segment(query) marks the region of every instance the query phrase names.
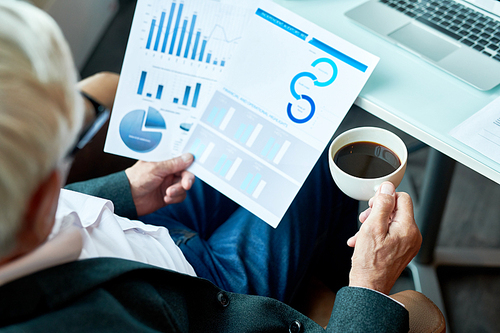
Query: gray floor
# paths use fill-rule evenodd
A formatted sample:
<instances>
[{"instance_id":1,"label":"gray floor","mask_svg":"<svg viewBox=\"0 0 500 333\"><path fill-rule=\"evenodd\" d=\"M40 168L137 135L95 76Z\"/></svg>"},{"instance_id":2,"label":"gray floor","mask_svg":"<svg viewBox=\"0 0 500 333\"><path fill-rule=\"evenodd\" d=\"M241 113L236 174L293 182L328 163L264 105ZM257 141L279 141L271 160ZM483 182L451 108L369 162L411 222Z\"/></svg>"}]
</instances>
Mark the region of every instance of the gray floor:
<instances>
[{"instance_id":1,"label":"gray floor","mask_svg":"<svg viewBox=\"0 0 500 333\"><path fill-rule=\"evenodd\" d=\"M461 246L485 248L500 248L500 186L465 167L457 164L438 242L438 246ZM448 325L453 332L500 332L500 269L493 269L438 267L438 274L444 297L448 319ZM109 71L120 72L135 4L135 0L120 0L120 10L82 72L82 78L100 71ZM416 140L379 120L355 106L348 114L339 131L356 126L371 125L389 128L402 137L412 152L409 157L407 177L411 177L417 189L420 185L429 148L424 147Z\"/></svg>"}]
</instances>

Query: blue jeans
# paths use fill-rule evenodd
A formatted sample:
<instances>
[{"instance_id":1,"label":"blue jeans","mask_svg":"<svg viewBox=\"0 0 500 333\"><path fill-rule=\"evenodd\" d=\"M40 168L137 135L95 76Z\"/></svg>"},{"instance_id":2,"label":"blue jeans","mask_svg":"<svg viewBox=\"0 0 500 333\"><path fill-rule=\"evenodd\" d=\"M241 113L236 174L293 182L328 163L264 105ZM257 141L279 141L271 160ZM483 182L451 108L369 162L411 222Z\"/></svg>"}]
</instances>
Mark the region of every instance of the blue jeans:
<instances>
[{"instance_id":1,"label":"blue jeans","mask_svg":"<svg viewBox=\"0 0 500 333\"><path fill-rule=\"evenodd\" d=\"M277 228L272 228L266 223L198 179L182 203L165 207L140 219L146 223L165 226L186 257L193 267L199 277L205 278L227 291L272 297L284 302L289 303L306 273L312 271L334 290L347 284L353 250L346 245L347 239L357 231L357 211L358 203L344 195L335 185L329 171L326 149L325 150Z\"/></svg>"}]
</instances>

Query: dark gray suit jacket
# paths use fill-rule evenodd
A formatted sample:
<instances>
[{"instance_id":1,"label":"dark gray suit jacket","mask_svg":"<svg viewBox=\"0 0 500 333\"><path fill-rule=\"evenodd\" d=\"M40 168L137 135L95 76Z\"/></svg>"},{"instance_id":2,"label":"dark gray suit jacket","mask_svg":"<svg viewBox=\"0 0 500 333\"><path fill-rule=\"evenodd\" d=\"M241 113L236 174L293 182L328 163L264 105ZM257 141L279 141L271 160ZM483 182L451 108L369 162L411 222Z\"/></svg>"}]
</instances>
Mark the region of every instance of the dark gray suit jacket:
<instances>
[{"instance_id":1,"label":"dark gray suit jacket","mask_svg":"<svg viewBox=\"0 0 500 333\"><path fill-rule=\"evenodd\" d=\"M281 302L270 298L237 294L225 292L206 280L189 276L139 263L120 259L100 258L80 261L54 267L25 277L0 287L0 332L34 331L41 332L99 332L103 331L118 332L324 332L323 328L299 312ZM408 312L400 305L383 295L367 289L346 287L338 291L327 332L408 332ZM88 182L72 185L68 188L114 200L116 213L134 217L135 209L127 205L133 204L125 174L121 173Z\"/></svg>"}]
</instances>

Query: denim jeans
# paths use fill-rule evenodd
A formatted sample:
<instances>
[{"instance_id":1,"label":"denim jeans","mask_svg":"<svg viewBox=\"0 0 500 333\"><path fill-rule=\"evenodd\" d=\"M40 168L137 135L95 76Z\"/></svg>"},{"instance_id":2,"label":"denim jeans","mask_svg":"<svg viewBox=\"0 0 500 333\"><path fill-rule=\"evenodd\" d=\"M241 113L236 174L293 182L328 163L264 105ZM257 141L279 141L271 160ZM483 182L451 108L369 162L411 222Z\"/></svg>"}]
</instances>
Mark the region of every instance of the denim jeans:
<instances>
[{"instance_id":1,"label":"denim jeans","mask_svg":"<svg viewBox=\"0 0 500 333\"><path fill-rule=\"evenodd\" d=\"M165 207L140 219L146 223L165 226L186 257L193 267L199 277L205 278L227 291L271 297L289 303L305 274L311 270L334 290L347 284L352 250L346 244L347 239L357 231L357 202L345 196L335 185L329 171L326 149L276 229L266 223L198 179L188 193L187 198L181 203Z\"/></svg>"}]
</instances>

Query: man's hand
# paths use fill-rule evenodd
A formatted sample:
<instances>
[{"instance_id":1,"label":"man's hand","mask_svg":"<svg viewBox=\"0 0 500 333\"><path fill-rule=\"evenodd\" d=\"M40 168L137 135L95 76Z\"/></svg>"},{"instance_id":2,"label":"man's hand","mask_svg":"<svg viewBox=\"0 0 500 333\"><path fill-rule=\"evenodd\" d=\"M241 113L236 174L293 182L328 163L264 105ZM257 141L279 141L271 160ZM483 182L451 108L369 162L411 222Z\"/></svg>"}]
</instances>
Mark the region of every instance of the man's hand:
<instances>
[{"instance_id":1,"label":"man's hand","mask_svg":"<svg viewBox=\"0 0 500 333\"><path fill-rule=\"evenodd\" d=\"M132 195L136 208L138 216L142 216L153 212L166 205L182 202L186 196L186 191L190 189L195 179L194 175L186 170L192 163L194 159L193 155L189 154L184 154L180 156L166 161L158 162L149 162L139 161L125 171L129 181Z\"/></svg>"},{"instance_id":2,"label":"man's hand","mask_svg":"<svg viewBox=\"0 0 500 333\"><path fill-rule=\"evenodd\" d=\"M370 208L360 214L360 220L363 224L357 234L348 240L348 245L355 248L352 260L352 265L349 286L364 287L376 290L388 294L399 276L418 251L422 241L422 237L414 220L412 200L407 193L395 193L394 185L388 181L381 185L376 194L369 202Z\"/></svg>"}]
</instances>

